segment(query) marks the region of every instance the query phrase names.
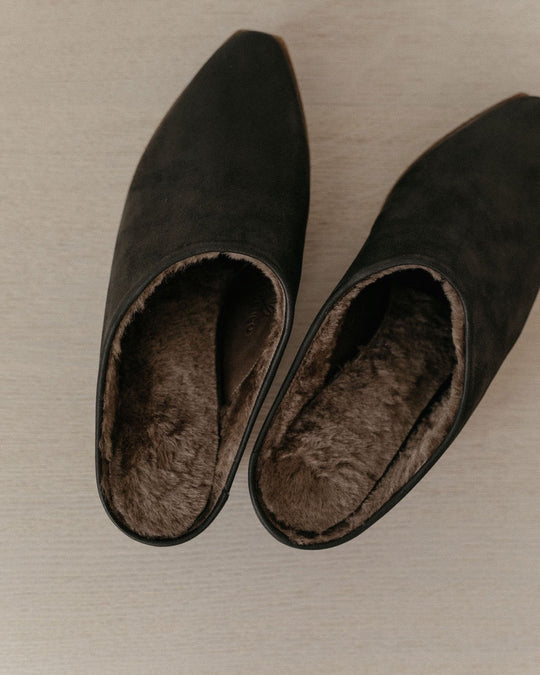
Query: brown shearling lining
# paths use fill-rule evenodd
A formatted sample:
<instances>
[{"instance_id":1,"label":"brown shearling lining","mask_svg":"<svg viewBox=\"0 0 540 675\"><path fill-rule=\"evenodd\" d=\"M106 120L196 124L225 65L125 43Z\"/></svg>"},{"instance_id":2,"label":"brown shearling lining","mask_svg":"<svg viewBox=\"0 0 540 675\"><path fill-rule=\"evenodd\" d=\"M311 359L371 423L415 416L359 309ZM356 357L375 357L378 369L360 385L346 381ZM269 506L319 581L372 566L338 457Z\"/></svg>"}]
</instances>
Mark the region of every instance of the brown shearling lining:
<instances>
[{"instance_id":1,"label":"brown shearling lining","mask_svg":"<svg viewBox=\"0 0 540 675\"><path fill-rule=\"evenodd\" d=\"M460 404L464 375L464 311L458 295L451 285L431 269L404 264L384 271L356 285L330 310L310 345L273 419L257 460L256 479L258 498L271 523L293 542L301 545L323 543L342 537L361 525L392 497L421 467L436 449L450 428Z\"/></svg>"},{"instance_id":2,"label":"brown shearling lining","mask_svg":"<svg viewBox=\"0 0 540 675\"><path fill-rule=\"evenodd\" d=\"M279 281L267 266L252 258L235 254L208 253L195 256L169 267L152 282L131 306L119 325L111 347L105 385L100 445L102 491L116 517L133 531L145 537L168 538L181 536L198 524L211 510L223 490L256 398L282 333L284 322L284 295Z\"/></svg>"}]
</instances>

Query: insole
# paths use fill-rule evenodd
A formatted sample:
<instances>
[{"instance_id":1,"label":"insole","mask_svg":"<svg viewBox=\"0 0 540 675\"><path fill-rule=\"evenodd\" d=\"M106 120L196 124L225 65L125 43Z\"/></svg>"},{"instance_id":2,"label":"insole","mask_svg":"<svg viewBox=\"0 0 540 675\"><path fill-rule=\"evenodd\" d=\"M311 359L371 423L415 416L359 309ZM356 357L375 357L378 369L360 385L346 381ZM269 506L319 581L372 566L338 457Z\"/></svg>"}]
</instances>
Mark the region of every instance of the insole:
<instances>
[{"instance_id":1,"label":"insole","mask_svg":"<svg viewBox=\"0 0 540 675\"><path fill-rule=\"evenodd\" d=\"M177 281L165 282L149 300L143 312L135 318L126 331L120 370L120 398L113 441L114 454L110 469L110 490L114 507L121 513L127 525L146 536L176 536L188 530L204 509L210 493L219 442L217 385L216 380L216 332L223 288L234 271L215 265L207 265L203 269L197 266L187 269Z\"/></svg>"},{"instance_id":2,"label":"insole","mask_svg":"<svg viewBox=\"0 0 540 675\"><path fill-rule=\"evenodd\" d=\"M367 346L363 346L356 357L345 363L333 378L301 411L288 430L274 457L261 473L260 485L265 502L279 522L298 531L321 532L338 524L359 507L383 475L422 413L452 372L454 357L448 306L445 300L416 288L396 285L391 288L388 307L381 324Z\"/></svg>"}]
</instances>

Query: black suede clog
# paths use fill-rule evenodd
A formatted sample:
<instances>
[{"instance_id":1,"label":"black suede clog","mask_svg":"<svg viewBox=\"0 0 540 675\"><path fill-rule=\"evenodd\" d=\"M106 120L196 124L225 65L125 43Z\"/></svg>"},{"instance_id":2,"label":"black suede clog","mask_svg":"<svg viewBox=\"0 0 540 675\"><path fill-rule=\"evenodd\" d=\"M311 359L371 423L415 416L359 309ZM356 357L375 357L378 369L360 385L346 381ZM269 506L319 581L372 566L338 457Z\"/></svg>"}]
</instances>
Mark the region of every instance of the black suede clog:
<instances>
[{"instance_id":1,"label":"black suede clog","mask_svg":"<svg viewBox=\"0 0 540 675\"><path fill-rule=\"evenodd\" d=\"M292 69L282 41L264 33L242 31L233 35L206 63L166 115L142 156L128 193L116 243L105 310L97 391L96 464L99 493L108 514L123 531L142 542L159 545L177 544L195 536L209 524L223 506L255 418L272 380L289 335L300 275L309 196L309 158L303 115Z\"/></svg>"},{"instance_id":2,"label":"black suede clog","mask_svg":"<svg viewBox=\"0 0 540 675\"><path fill-rule=\"evenodd\" d=\"M323 548L339 544L361 533L397 503L428 471L460 432L519 335L535 299L540 283L540 98L518 95L479 115L431 148L404 173L389 195L362 250L314 320L266 420L250 459L250 490L255 509L266 528L282 542L301 548Z\"/></svg>"}]
</instances>

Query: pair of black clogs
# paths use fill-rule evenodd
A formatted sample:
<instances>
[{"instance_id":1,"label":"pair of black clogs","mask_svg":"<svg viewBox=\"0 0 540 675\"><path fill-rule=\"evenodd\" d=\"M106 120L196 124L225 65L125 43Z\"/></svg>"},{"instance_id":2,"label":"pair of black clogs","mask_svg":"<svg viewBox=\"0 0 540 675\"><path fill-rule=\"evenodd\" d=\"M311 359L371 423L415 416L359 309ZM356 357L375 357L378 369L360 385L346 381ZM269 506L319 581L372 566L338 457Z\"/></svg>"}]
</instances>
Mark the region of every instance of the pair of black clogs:
<instances>
[{"instance_id":1,"label":"pair of black clogs","mask_svg":"<svg viewBox=\"0 0 540 675\"><path fill-rule=\"evenodd\" d=\"M275 373L290 332L300 275L309 196L309 157L302 108L289 59L282 41L264 33L242 31L232 36L203 67L165 117L142 156L127 197L116 244L104 319L97 397L97 475L102 502L120 529L143 542L160 545L182 543L204 530L223 506L256 416ZM249 479L253 503L262 522L279 540L301 548L326 548L356 536L397 503L432 466L463 427L521 331L540 285L540 99L520 94L496 106L453 132L415 162L393 188L362 249L314 320L266 420L251 457Z\"/></svg>"}]
</instances>

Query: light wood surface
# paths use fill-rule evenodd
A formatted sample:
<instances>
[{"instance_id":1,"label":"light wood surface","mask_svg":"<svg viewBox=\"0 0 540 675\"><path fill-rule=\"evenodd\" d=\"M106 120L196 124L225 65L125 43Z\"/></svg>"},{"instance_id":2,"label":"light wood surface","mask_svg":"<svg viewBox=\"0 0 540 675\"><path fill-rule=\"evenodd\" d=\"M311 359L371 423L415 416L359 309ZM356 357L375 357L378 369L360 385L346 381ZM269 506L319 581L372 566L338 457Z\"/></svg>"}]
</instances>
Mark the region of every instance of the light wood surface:
<instances>
[{"instance_id":1,"label":"light wood surface","mask_svg":"<svg viewBox=\"0 0 540 675\"><path fill-rule=\"evenodd\" d=\"M469 424L441 461L400 505L355 541L326 552L293 551L265 533L251 507L246 482L247 452L225 510L205 533L181 547L158 549L133 542L114 527L100 505L94 481L94 395L103 308L114 241L127 187L143 148L165 111L205 60L236 29L246 27L277 33L286 40L298 77L309 127L312 161L312 202L294 333L276 383L280 381L315 312L360 248L388 190L402 171L427 146L473 114L518 91L540 94L540 5L537 1L309 0L89 1L2 0L0 7L0 202L2 311L0 401L0 673L24 673L540 673L540 409L540 305L536 304L522 335Z\"/></svg>"}]
</instances>

